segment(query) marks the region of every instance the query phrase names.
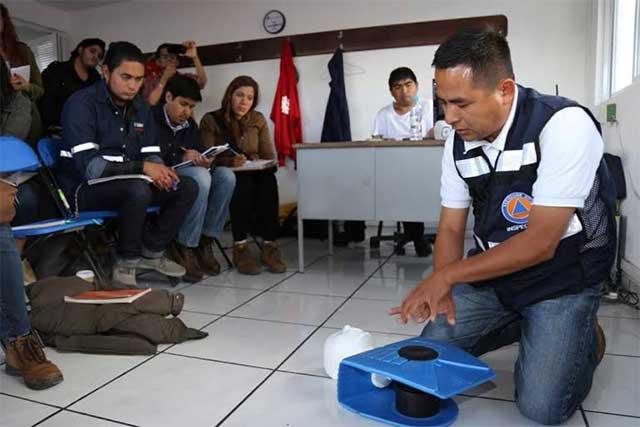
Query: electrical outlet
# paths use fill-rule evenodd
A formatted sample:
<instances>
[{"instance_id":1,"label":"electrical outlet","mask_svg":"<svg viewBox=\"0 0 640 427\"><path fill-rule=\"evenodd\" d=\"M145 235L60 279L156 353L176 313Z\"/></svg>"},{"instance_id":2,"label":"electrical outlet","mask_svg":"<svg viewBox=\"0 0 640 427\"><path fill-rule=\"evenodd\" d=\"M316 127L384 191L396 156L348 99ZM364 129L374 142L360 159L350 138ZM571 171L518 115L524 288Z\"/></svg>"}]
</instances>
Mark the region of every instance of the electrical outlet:
<instances>
[{"instance_id":1,"label":"electrical outlet","mask_svg":"<svg viewBox=\"0 0 640 427\"><path fill-rule=\"evenodd\" d=\"M606 105L606 121L609 123L613 123L617 121L617 120L616 116L617 108L615 103L611 103Z\"/></svg>"}]
</instances>

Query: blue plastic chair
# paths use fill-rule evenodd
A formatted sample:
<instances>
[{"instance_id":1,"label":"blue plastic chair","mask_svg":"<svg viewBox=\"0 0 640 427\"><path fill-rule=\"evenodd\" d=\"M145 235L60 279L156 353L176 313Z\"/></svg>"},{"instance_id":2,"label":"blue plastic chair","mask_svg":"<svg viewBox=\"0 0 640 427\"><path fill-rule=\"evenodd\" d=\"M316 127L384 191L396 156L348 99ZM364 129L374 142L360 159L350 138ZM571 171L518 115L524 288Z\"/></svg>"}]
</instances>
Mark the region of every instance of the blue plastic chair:
<instances>
[{"instance_id":1,"label":"blue plastic chair","mask_svg":"<svg viewBox=\"0 0 640 427\"><path fill-rule=\"evenodd\" d=\"M15 238L37 237L41 239L46 239L52 235L64 233L79 233L88 225L102 225L102 219L88 217L81 220L61 217L49 219L11 228ZM25 172L36 172L40 169L41 165L37 155L25 142L13 137L0 137L0 150L3 154L0 158L0 172L4 173ZM98 280L102 280L100 270L94 260L87 245L82 243L85 239L76 235L78 242L87 261L94 270Z\"/></svg>"},{"instance_id":2,"label":"blue plastic chair","mask_svg":"<svg viewBox=\"0 0 640 427\"><path fill-rule=\"evenodd\" d=\"M8 173L26 171L33 172L38 171L40 165L40 161L31 148L24 142L14 137L8 136L0 136L0 152L3 156L0 156L0 173Z\"/></svg>"},{"instance_id":3,"label":"blue plastic chair","mask_svg":"<svg viewBox=\"0 0 640 427\"><path fill-rule=\"evenodd\" d=\"M55 183L55 177L53 171L56 167L61 157L62 145L60 139L52 138L44 138L39 141L37 145L39 154L42 159L45 166L49 172L50 179ZM98 218L103 219L117 218L119 215L118 211L112 210L102 210L98 211L78 211L78 219ZM147 208L147 213L156 213L160 211L160 208L156 206Z\"/></svg>"}]
</instances>

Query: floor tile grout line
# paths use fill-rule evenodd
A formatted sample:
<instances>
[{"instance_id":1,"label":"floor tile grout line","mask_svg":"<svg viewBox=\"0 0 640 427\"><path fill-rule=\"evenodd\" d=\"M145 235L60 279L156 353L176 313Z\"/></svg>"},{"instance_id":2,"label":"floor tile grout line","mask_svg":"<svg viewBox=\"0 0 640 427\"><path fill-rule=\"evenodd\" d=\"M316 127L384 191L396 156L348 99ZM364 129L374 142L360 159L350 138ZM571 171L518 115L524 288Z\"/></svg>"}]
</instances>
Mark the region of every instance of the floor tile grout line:
<instances>
[{"instance_id":1,"label":"floor tile grout line","mask_svg":"<svg viewBox=\"0 0 640 427\"><path fill-rule=\"evenodd\" d=\"M476 398L486 400L498 401L502 402L515 403L515 400L511 399L495 397L478 395L473 395L464 393L460 393L455 396L460 396L468 398Z\"/></svg>"},{"instance_id":2,"label":"floor tile grout line","mask_svg":"<svg viewBox=\"0 0 640 427\"><path fill-rule=\"evenodd\" d=\"M587 413L592 413L606 415L611 415L629 418L635 419L639 419L640 421L640 416L631 415L618 413L602 411L583 409Z\"/></svg>"},{"instance_id":3,"label":"floor tile grout line","mask_svg":"<svg viewBox=\"0 0 640 427\"><path fill-rule=\"evenodd\" d=\"M64 411L64 409L60 409L47 416L33 424L32 425L31 427L35 427L50 419Z\"/></svg>"},{"instance_id":4,"label":"floor tile grout line","mask_svg":"<svg viewBox=\"0 0 640 427\"><path fill-rule=\"evenodd\" d=\"M32 403L34 403L49 407L56 409L63 409L63 407L61 406L43 402L37 400L26 398L21 396L15 395L5 392L0 391L0 395L1 395L9 397L14 398Z\"/></svg>"},{"instance_id":5,"label":"floor tile grout line","mask_svg":"<svg viewBox=\"0 0 640 427\"><path fill-rule=\"evenodd\" d=\"M191 359L212 362L231 365L244 367L257 369L269 371L272 371L274 368L243 363L229 361L218 359L211 358L200 356L187 355L183 354L169 352L165 352L164 354Z\"/></svg>"},{"instance_id":6,"label":"floor tile grout line","mask_svg":"<svg viewBox=\"0 0 640 427\"><path fill-rule=\"evenodd\" d=\"M614 357L628 358L635 359L640 359L640 355L628 355L624 354L610 353L607 352L603 353L607 356Z\"/></svg>"},{"instance_id":7,"label":"floor tile grout line","mask_svg":"<svg viewBox=\"0 0 640 427\"><path fill-rule=\"evenodd\" d=\"M111 422L116 424L123 425L131 427L138 427L138 425L124 422L113 419L79 411L74 410L70 409L66 409L61 412L68 412L72 413L102 420Z\"/></svg>"},{"instance_id":8,"label":"floor tile grout line","mask_svg":"<svg viewBox=\"0 0 640 427\"><path fill-rule=\"evenodd\" d=\"M623 319L640 321L640 318L638 317L618 316L606 315L598 314L597 316L598 318L617 319Z\"/></svg>"},{"instance_id":9,"label":"floor tile grout line","mask_svg":"<svg viewBox=\"0 0 640 427\"><path fill-rule=\"evenodd\" d=\"M325 323L339 310L344 306L349 299L348 296L338 307L331 312L327 318L318 326L297 346L284 358L274 370L269 374L255 387L229 412L217 423L215 427L219 427L234 413L264 384L293 356L315 333L322 328ZM385 264L383 263L367 277L365 279L351 295L355 294L373 275L376 271L382 267ZM390 258L390 255L385 262Z\"/></svg>"},{"instance_id":10,"label":"floor tile grout line","mask_svg":"<svg viewBox=\"0 0 640 427\"><path fill-rule=\"evenodd\" d=\"M579 406L579 409L585 425L585 427L590 427L590 425L586 415L583 407L581 403Z\"/></svg>"},{"instance_id":11,"label":"floor tile grout line","mask_svg":"<svg viewBox=\"0 0 640 427\"><path fill-rule=\"evenodd\" d=\"M277 372L291 374L311 377L323 379L332 379L331 377L323 375L300 372L279 369Z\"/></svg>"}]
</instances>

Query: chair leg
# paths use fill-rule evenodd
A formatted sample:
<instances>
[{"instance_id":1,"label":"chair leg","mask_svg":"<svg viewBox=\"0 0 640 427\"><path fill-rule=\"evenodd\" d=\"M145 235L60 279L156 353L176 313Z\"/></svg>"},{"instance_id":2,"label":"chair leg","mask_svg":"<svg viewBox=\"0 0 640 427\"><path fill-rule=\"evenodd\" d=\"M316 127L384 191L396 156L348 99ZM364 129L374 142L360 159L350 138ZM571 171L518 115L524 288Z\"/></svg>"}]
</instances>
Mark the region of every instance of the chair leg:
<instances>
[{"instance_id":1,"label":"chair leg","mask_svg":"<svg viewBox=\"0 0 640 427\"><path fill-rule=\"evenodd\" d=\"M106 277L107 277L101 266L97 258L95 253L91 247L85 235L81 232L74 233L74 238L86 261L94 272L96 280L96 285L97 289L103 289L107 284Z\"/></svg>"},{"instance_id":2,"label":"chair leg","mask_svg":"<svg viewBox=\"0 0 640 427\"><path fill-rule=\"evenodd\" d=\"M224 249L224 248L221 243L218 239L214 237L214 241L222 254L229 268L233 268L234 266L232 262L229 258Z\"/></svg>"}]
</instances>

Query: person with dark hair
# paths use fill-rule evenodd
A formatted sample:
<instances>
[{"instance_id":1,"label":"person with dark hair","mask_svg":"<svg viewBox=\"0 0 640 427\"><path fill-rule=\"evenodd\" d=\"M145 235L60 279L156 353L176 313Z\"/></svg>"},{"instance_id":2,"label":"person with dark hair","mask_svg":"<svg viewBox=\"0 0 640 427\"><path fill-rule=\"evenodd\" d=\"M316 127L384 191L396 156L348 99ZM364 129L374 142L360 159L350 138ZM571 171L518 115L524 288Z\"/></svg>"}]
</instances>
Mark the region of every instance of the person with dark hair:
<instances>
[{"instance_id":1,"label":"person with dark hair","mask_svg":"<svg viewBox=\"0 0 640 427\"><path fill-rule=\"evenodd\" d=\"M394 102L379 110L374 120L372 135L380 136L386 139L401 140L416 139L414 134L416 126L420 139L433 136L433 106L430 99L419 99L417 95L419 91L418 81L413 71L407 67L401 67L393 70L390 74L388 81L389 90ZM431 246L424 238L424 224L420 222L403 222L404 232L407 239L414 242L415 252L418 257L428 257L431 253Z\"/></svg>"},{"instance_id":2,"label":"person with dark hair","mask_svg":"<svg viewBox=\"0 0 640 427\"><path fill-rule=\"evenodd\" d=\"M142 52L130 42L115 42L110 44L104 60L103 69L104 79L74 93L65 104L62 114L63 137L60 180L69 200L80 210L116 210L120 213L117 259L113 269L113 280L130 285L136 285L136 269L151 269L171 277L183 277L185 269L164 256L165 249L177 234L197 195L197 185L190 177L179 178L173 169L164 165L158 143L155 122L150 108L138 94L144 78L144 61ZM146 211L149 206L160 206L160 212L154 222L145 227ZM111 179L107 182L89 185L87 181L99 178ZM137 175L137 178L117 179L121 175Z\"/></svg>"},{"instance_id":3,"label":"person with dark hair","mask_svg":"<svg viewBox=\"0 0 640 427\"><path fill-rule=\"evenodd\" d=\"M434 270L391 313L403 320L429 321L421 334L426 338L451 342L477 356L519 340L518 357L514 371L516 405L524 416L543 424L559 424L570 418L590 391L594 372L605 351L605 338L596 318L603 282L608 278L615 254L615 190L603 159L603 143L598 122L588 109L566 98L546 95L516 84L507 40L501 34L488 30L468 30L452 36L437 49L433 62L438 95L447 121L455 130L446 141L442 162L441 213L435 248ZM463 258L465 231L469 207L473 205L475 249Z\"/></svg>"},{"instance_id":4,"label":"person with dark hair","mask_svg":"<svg viewBox=\"0 0 640 427\"><path fill-rule=\"evenodd\" d=\"M57 61L52 62L42 73L44 92L39 104L44 126L48 133L59 133L61 114L65 102L73 93L82 88L92 85L101 78L96 68L104 56L105 44L100 38L89 38L81 41L72 52L69 60L63 62Z\"/></svg>"},{"instance_id":5,"label":"person with dark hair","mask_svg":"<svg viewBox=\"0 0 640 427\"><path fill-rule=\"evenodd\" d=\"M186 269L184 280L194 282L202 280L204 274L215 275L219 274L221 268L215 257L213 249L214 239L222 233L235 185L235 174L228 168L214 165L214 158L203 157L200 152L205 151L200 139L200 131L192 116L193 111L201 99L200 89L196 81L189 77L175 74L167 83L161 104L152 108L158 130L158 141L162 151L165 164L171 166L187 161L192 161L193 165L176 169L179 176L192 178L198 184L198 197L186 216L175 242L169 247L168 256Z\"/></svg>"},{"instance_id":6,"label":"person with dark hair","mask_svg":"<svg viewBox=\"0 0 640 427\"><path fill-rule=\"evenodd\" d=\"M233 261L240 274L260 274L262 270L260 260L251 252L247 239L249 233L253 230L265 240L261 252L261 260L273 274L286 271L286 264L283 259L276 241L278 235L279 195L275 174L277 166L267 169L237 173L235 190L231 201L230 210L234 243L233 248ZM216 160L216 165L228 167L240 167L248 160L275 160L276 156L266 120L255 108L259 101L259 84L250 76L238 76L230 83L225 92L220 109L205 114L200 122L203 145L209 147L228 143L235 152L235 156L219 156Z\"/></svg>"},{"instance_id":7,"label":"person with dark hair","mask_svg":"<svg viewBox=\"0 0 640 427\"><path fill-rule=\"evenodd\" d=\"M146 63L145 78L145 82L142 91L143 98L151 105L157 105L160 101L166 85L170 78L177 74L187 76L193 78L201 89L205 88L207 81L207 77L203 66L197 52L197 47L195 41L189 40L180 44L164 43L159 46L156 51L155 56ZM187 73L179 73L177 69L180 57L184 57L188 58L192 61L195 68L195 74Z\"/></svg>"},{"instance_id":8,"label":"person with dark hair","mask_svg":"<svg viewBox=\"0 0 640 427\"><path fill-rule=\"evenodd\" d=\"M54 363L47 360L41 340L32 329L25 302L25 297L20 256L14 240L10 225L15 215L15 199L17 190L5 183L0 181L0 343L4 351L5 359L5 371L11 375L22 377L27 387L38 390L49 388L63 381L63 375Z\"/></svg>"},{"instance_id":9,"label":"person with dark hair","mask_svg":"<svg viewBox=\"0 0 640 427\"><path fill-rule=\"evenodd\" d=\"M10 83L13 89L24 94L30 101L32 105L31 112L31 125L29 133L25 140L31 144L35 144L42 134L42 122L39 111L37 107L37 103L44 91L42 84L42 78L34 55L30 48L24 43L19 40L7 8L2 4L0 4L0 54L11 68L25 66L29 66L30 73L29 81L17 74L11 74Z\"/></svg>"}]
</instances>

